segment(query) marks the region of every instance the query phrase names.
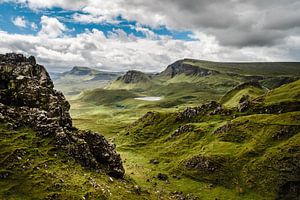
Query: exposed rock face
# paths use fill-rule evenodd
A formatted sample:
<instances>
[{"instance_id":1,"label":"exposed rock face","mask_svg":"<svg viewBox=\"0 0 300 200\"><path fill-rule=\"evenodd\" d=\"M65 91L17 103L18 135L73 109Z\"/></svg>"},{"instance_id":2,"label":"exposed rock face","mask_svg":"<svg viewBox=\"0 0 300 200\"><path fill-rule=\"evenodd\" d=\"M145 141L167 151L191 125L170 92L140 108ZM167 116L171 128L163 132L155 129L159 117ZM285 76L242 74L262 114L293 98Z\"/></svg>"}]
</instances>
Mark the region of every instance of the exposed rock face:
<instances>
[{"instance_id":1,"label":"exposed rock face","mask_svg":"<svg viewBox=\"0 0 300 200\"><path fill-rule=\"evenodd\" d=\"M219 72L202 68L184 63L184 61L183 60L179 60L172 64L167 67L166 70L165 70L158 75L165 76L167 76L172 78L175 76L180 74L191 75L206 76L219 73Z\"/></svg>"},{"instance_id":2,"label":"exposed rock face","mask_svg":"<svg viewBox=\"0 0 300 200\"><path fill-rule=\"evenodd\" d=\"M135 83L146 82L150 81L150 76L149 76L146 74L142 72L134 70L131 70L129 71L124 75L118 78L117 81L121 81L127 84L128 84L132 83L131 84Z\"/></svg>"},{"instance_id":3,"label":"exposed rock face","mask_svg":"<svg viewBox=\"0 0 300 200\"><path fill-rule=\"evenodd\" d=\"M184 124L186 125L181 125L179 128L174 131L170 137L167 138L170 139L171 139L176 137L182 134L193 131L194 130L194 126L189 124Z\"/></svg>"},{"instance_id":4,"label":"exposed rock face","mask_svg":"<svg viewBox=\"0 0 300 200\"><path fill-rule=\"evenodd\" d=\"M86 167L94 169L105 169L111 175L117 177L123 177L124 170L120 156L115 151L114 145L110 144L100 134L88 131L82 131L78 130L72 126L72 120L69 113L70 106L62 93L53 89L53 84L46 70L43 66L37 64L34 57L27 58L20 54L10 54L0 55L0 122L6 123L9 128L14 129L23 126L28 126L37 131L41 137L52 137L55 141L56 147L65 150L68 154L72 156L81 164Z\"/></svg>"},{"instance_id":5,"label":"exposed rock face","mask_svg":"<svg viewBox=\"0 0 300 200\"><path fill-rule=\"evenodd\" d=\"M178 115L176 119L176 121L193 121L197 116L210 115L214 115L218 114L225 115L230 115L232 111L224 109L221 104L215 101L212 101L210 102L197 107L189 107L187 108L183 111L178 113Z\"/></svg>"}]
</instances>

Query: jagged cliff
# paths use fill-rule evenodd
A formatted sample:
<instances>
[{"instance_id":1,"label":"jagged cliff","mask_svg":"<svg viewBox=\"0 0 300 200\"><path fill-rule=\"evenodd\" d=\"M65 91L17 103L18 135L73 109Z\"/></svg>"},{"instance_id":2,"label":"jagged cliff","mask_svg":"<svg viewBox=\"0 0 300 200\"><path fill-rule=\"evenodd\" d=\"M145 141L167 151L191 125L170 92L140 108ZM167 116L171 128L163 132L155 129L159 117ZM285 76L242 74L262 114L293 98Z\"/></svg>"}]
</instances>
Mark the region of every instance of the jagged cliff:
<instances>
[{"instance_id":1,"label":"jagged cliff","mask_svg":"<svg viewBox=\"0 0 300 200\"><path fill-rule=\"evenodd\" d=\"M188 76L193 75L202 76L206 76L220 73L217 71L207 69L185 63L184 60L179 60L172 64L167 67L164 71L159 74L161 76L165 76L173 78L175 76L180 74L184 74Z\"/></svg>"},{"instance_id":2,"label":"jagged cliff","mask_svg":"<svg viewBox=\"0 0 300 200\"><path fill-rule=\"evenodd\" d=\"M114 145L109 143L103 136L97 133L89 131L81 131L72 126L72 120L69 113L70 106L62 93L53 89L53 84L46 69L42 66L37 64L34 57L27 58L20 54L9 53L11 54L0 55L0 122L5 124L10 129L16 129L20 127L29 127L36 131L41 138L48 137L52 139L56 148L66 152L83 166L91 169L104 170L110 175L118 178L122 178L124 174L124 170L120 156L116 153Z\"/></svg>"}]
</instances>

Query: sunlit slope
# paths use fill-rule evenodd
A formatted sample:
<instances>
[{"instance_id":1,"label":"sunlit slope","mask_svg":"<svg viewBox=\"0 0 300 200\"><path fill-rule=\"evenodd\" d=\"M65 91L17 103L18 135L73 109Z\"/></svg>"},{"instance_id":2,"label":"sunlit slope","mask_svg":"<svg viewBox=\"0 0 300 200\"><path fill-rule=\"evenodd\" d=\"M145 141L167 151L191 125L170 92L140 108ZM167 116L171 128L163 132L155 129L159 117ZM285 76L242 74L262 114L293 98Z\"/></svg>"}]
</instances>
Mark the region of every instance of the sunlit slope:
<instances>
[{"instance_id":1,"label":"sunlit slope","mask_svg":"<svg viewBox=\"0 0 300 200\"><path fill-rule=\"evenodd\" d=\"M300 116L299 107L292 105L298 105L299 81L282 86L267 93L264 100L259 103L261 109L265 106L292 106L293 111L285 112L283 108L280 115L276 110L260 109L258 114L253 108L245 112L238 112L235 108L230 110L220 108L220 104L210 103L198 108L177 112L166 113L158 112L150 112L130 126L122 137L123 149L136 148L137 152L161 160L157 168L152 169L152 175L161 171L172 176L182 176L197 181L199 185L208 184L214 190L224 190L223 194L214 193L213 198L239 199L236 195L243 199L297 199L297 194L293 188L299 188L300 156ZM194 192L204 199L209 199L212 197L199 191ZM229 190L234 191L233 195L225 192ZM182 189L188 191L187 187Z\"/></svg>"}]
</instances>

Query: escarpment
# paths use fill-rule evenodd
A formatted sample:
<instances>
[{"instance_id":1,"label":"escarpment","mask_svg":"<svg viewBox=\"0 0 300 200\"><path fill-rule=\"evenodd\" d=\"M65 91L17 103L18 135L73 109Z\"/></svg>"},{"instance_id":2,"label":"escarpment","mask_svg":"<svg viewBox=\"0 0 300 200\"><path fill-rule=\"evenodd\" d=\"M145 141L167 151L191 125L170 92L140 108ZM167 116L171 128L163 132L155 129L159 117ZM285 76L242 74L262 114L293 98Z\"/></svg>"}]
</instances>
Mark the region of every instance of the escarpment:
<instances>
[{"instance_id":1,"label":"escarpment","mask_svg":"<svg viewBox=\"0 0 300 200\"><path fill-rule=\"evenodd\" d=\"M103 136L95 132L79 130L72 125L72 120L69 113L70 105L61 92L56 91L47 71L42 65L37 64L34 57L27 58L21 54L9 53L11 54L0 55L0 123L4 124L10 129L17 129L20 127L29 127L36 131L39 137L48 137L52 139L56 148L66 152L84 167L97 170L102 170L114 177L121 178L124 176L124 170L120 156L115 150L114 145L109 143Z\"/></svg>"}]
</instances>

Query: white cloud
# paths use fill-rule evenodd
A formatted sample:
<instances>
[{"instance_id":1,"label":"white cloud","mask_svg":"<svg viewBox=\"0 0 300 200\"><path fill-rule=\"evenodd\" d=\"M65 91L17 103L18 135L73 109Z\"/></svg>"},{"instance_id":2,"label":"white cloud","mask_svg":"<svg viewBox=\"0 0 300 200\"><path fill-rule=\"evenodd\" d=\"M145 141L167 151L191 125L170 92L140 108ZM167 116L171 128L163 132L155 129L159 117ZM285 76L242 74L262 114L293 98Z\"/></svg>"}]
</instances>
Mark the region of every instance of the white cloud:
<instances>
[{"instance_id":1,"label":"white cloud","mask_svg":"<svg viewBox=\"0 0 300 200\"><path fill-rule=\"evenodd\" d=\"M16 26L23 28L25 28L27 24L26 20L25 20L24 16L18 16L12 19L12 23Z\"/></svg>"},{"instance_id":2,"label":"white cloud","mask_svg":"<svg viewBox=\"0 0 300 200\"><path fill-rule=\"evenodd\" d=\"M15 2L24 3L33 9L60 7L64 9L79 11L86 14L76 14L73 16L76 21L83 23L100 23L104 21L114 21L119 15L125 19L135 21L151 27L157 27L164 25L171 29L181 30L202 31L209 35L214 35L221 44L227 46L235 46L239 48L254 46L273 46L285 41L295 30L299 36L300 24L300 2L297 0L262 0L220 0L216 1L206 0L154 0L150 1L138 0L115 0L111 1L103 0L88 0L84 1L80 0L16 0Z\"/></svg>"},{"instance_id":3,"label":"white cloud","mask_svg":"<svg viewBox=\"0 0 300 200\"><path fill-rule=\"evenodd\" d=\"M38 62L45 65L50 71L64 68L68 68L76 65L96 67L103 69L115 71L133 69L145 71L161 71L169 64L175 61L186 57L219 61L272 61L293 60L297 60L297 55L290 54L290 50L295 50L295 42L299 43L299 37L290 37L288 47L283 48L279 45L275 47L266 47L262 48L256 47L240 48L225 47L220 45L214 36L206 34L202 32L197 32L193 35L194 41L187 41L175 40L167 37L163 37L159 39L143 38L138 38L132 39L131 36L119 30L115 30L110 37L106 37L102 31L94 29L77 35L73 37L66 37L50 38L44 39L44 36L40 35L35 36L15 34L11 34L4 32L0 32L0 53L4 53L13 51L36 56Z\"/></svg>"},{"instance_id":4,"label":"white cloud","mask_svg":"<svg viewBox=\"0 0 300 200\"><path fill-rule=\"evenodd\" d=\"M31 29L33 30L37 30L39 28L37 26L33 21L30 25Z\"/></svg>"},{"instance_id":5,"label":"white cloud","mask_svg":"<svg viewBox=\"0 0 300 200\"><path fill-rule=\"evenodd\" d=\"M104 15L98 15L84 14L76 13L72 15L72 19L76 22L87 24L92 23L98 24L103 23L118 23L118 21L117 20L110 17L108 17Z\"/></svg>"},{"instance_id":6,"label":"white cloud","mask_svg":"<svg viewBox=\"0 0 300 200\"><path fill-rule=\"evenodd\" d=\"M55 18L53 17L42 16L41 18L41 22L40 22L42 27L38 34L41 36L44 36L52 38L58 37L62 35L64 31L68 30L67 29L65 25Z\"/></svg>"},{"instance_id":7,"label":"white cloud","mask_svg":"<svg viewBox=\"0 0 300 200\"><path fill-rule=\"evenodd\" d=\"M153 31L148 28L143 27L141 24L137 23L136 26L131 25L130 28L136 30L138 32L142 32L147 38L152 39L159 39L159 35L155 34Z\"/></svg>"}]
</instances>

